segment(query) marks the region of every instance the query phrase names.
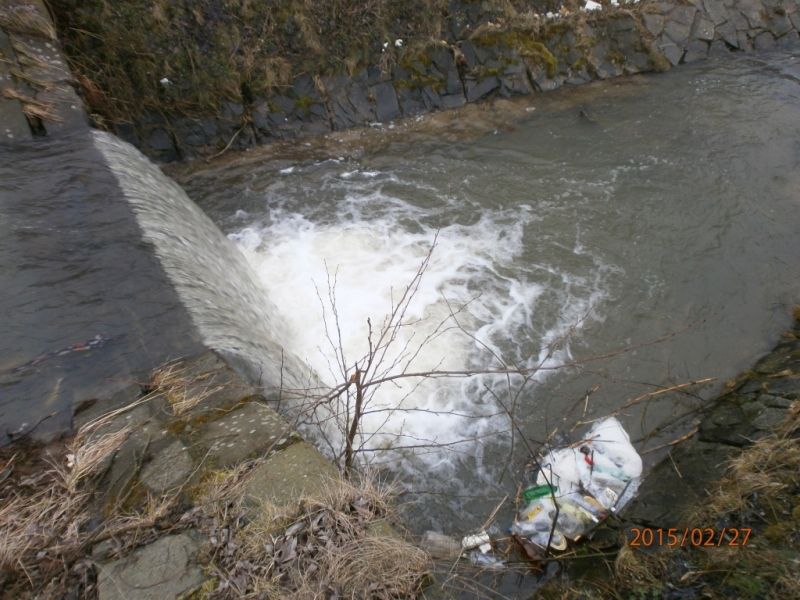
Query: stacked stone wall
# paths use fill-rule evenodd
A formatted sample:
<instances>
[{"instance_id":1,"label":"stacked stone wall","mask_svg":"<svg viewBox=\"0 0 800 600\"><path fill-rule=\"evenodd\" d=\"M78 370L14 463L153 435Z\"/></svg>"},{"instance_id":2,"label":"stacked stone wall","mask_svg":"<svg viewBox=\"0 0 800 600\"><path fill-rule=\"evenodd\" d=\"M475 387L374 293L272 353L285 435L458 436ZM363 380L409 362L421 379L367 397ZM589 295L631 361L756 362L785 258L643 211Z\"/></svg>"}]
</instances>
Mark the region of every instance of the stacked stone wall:
<instances>
[{"instance_id":1,"label":"stacked stone wall","mask_svg":"<svg viewBox=\"0 0 800 600\"><path fill-rule=\"evenodd\" d=\"M543 20L536 34L489 23L475 30L468 39L456 44L441 43L416 56L403 56L394 64L372 65L352 77L339 76L315 78L305 75L298 78L284 92L245 103L226 102L216 118L199 119L153 115L120 129L120 135L157 160L170 161L214 155L224 148L243 149L256 145L372 124L458 107L492 98L527 95L624 75L663 70L682 64L700 61L711 55L800 47L800 0L660 0L627 7Z\"/></svg>"}]
</instances>

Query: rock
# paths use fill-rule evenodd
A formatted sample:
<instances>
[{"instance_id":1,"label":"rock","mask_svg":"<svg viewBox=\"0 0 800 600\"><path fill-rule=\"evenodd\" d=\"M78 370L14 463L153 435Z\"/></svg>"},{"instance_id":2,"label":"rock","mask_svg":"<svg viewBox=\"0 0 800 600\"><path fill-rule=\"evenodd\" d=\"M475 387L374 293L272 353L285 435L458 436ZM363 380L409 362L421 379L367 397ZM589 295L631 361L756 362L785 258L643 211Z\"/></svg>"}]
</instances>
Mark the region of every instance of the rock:
<instances>
[{"instance_id":1,"label":"rock","mask_svg":"<svg viewBox=\"0 0 800 600\"><path fill-rule=\"evenodd\" d=\"M500 81L497 76L492 75L480 81L466 79L466 96L467 102L475 102L487 96L493 91L500 87Z\"/></svg>"},{"instance_id":2,"label":"rock","mask_svg":"<svg viewBox=\"0 0 800 600\"><path fill-rule=\"evenodd\" d=\"M752 424L759 429L770 431L770 432L776 429L783 423L786 418L787 413L785 409L779 408L765 408L752 422Z\"/></svg>"},{"instance_id":3,"label":"rock","mask_svg":"<svg viewBox=\"0 0 800 600\"><path fill-rule=\"evenodd\" d=\"M375 112L369 98L368 93L365 87L359 84L353 84L348 92L347 97L355 111L357 121L361 123L375 122Z\"/></svg>"},{"instance_id":4,"label":"rock","mask_svg":"<svg viewBox=\"0 0 800 600\"><path fill-rule=\"evenodd\" d=\"M156 492L164 492L184 483L195 468L195 464L184 445L180 441L176 441L156 455L142 470L141 479L146 486Z\"/></svg>"},{"instance_id":5,"label":"rock","mask_svg":"<svg viewBox=\"0 0 800 600\"><path fill-rule=\"evenodd\" d=\"M435 92L431 86L425 86L422 90L422 99L427 111L430 111L442 108L443 104L442 98Z\"/></svg>"},{"instance_id":6,"label":"rock","mask_svg":"<svg viewBox=\"0 0 800 600\"><path fill-rule=\"evenodd\" d=\"M371 92L375 99L376 106L375 110L378 122L386 122L399 117L401 113L395 89L391 82L385 82L372 86Z\"/></svg>"},{"instance_id":7,"label":"rock","mask_svg":"<svg viewBox=\"0 0 800 600\"><path fill-rule=\"evenodd\" d=\"M722 402L706 420L715 426L731 426L740 424L746 421L745 415L742 409L734 404L727 402Z\"/></svg>"},{"instance_id":8,"label":"rock","mask_svg":"<svg viewBox=\"0 0 800 600\"><path fill-rule=\"evenodd\" d=\"M711 21L705 18L698 13L698 15L694 22L690 36L693 40L696 39L708 42L710 42L714 40L715 26Z\"/></svg>"},{"instance_id":9,"label":"rock","mask_svg":"<svg viewBox=\"0 0 800 600\"><path fill-rule=\"evenodd\" d=\"M709 45L707 42L700 40L693 40L687 47L683 60L686 63L690 63L705 59L707 57L709 50Z\"/></svg>"},{"instance_id":10,"label":"rock","mask_svg":"<svg viewBox=\"0 0 800 600\"><path fill-rule=\"evenodd\" d=\"M800 44L800 34L796 31L792 31L777 40L777 44L779 48L784 49L792 49L798 47Z\"/></svg>"},{"instance_id":11,"label":"rock","mask_svg":"<svg viewBox=\"0 0 800 600\"><path fill-rule=\"evenodd\" d=\"M738 48L738 41L737 32L734 26L730 23L726 23L717 27L716 28L716 35L719 37L732 48Z\"/></svg>"},{"instance_id":12,"label":"rock","mask_svg":"<svg viewBox=\"0 0 800 600\"><path fill-rule=\"evenodd\" d=\"M794 350L791 345L781 344L774 350L759 360L753 368L755 372L768 374L777 373L783 370L787 361L791 360Z\"/></svg>"},{"instance_id":13,"label":"rock","mask_svg":"<svg viewBox=\"0 0 800 600\"><path fill-rule=\"evenodd\" d=\"M669 0L656 0L651 6L656 13L663 14L669 13L671 11L675 8L675 3Z\"/></svg>"},{"instance_id":14,"label":"rock","mask_svg":"<svg viewBox=\"0 0 800 600\"><path fill-rule=\"evenodd\" d=\"M683 49L676 44L669 38L663 35L656 40L656 47L669 61L672 66L677 66L679 63L683 55Z\"/></svg>"},{"instance_id":15,"label":"rock","mask_svg":"<svg viewBox=\"0 0 800 600\"><path fill-rule=\"evenodd\" d=\"M737 35L738 45L739 49L745 51L749 51L753 49L752 43L750 41L747 35L744 31L737 31Z\"/></svg>"},{"instance_id":16,"label":"rock","mask_svg":"<svg viewBox=\"0 0 800 600\"><path fill-rule=\"evenodd\" d=\"M247 458L261 456L271 448L278 449L295 442L298 438L288 423L269 407L259 402L251 401L228 413L220 419L205 423L200 426L197 444L197 451L193 450L193 454L202 456L207 454L215 466L229 467Z\"/></svg>"},{"instance_id":17,"label":"rock","mask_svg":"<svg viewBox=\"0 0 800 600\"><path fill-rule=\"evenodd\" d=\"M789 18L785 15L774 14L770 16L769 23L769 31L777 38L779 38L794 30Z\"/></svg>"},{"instance_id":18,"label":"rock","mask_svg":"<svg viewBox=\"0 0 800 600\"><path fill-rule=\"evenodd\" d=\"M768 380L767 387L770 394L794 400L798 399L798 395L800 394L800 379L794 378L777 378L779 379Z\"/></svg>"},{"instance_id":19,"label":"rock","mask_svg":"<svg viewBox=\"0 0 800 600\"><path fill-rule=\"evenodd\" d=\"M668 23L676 23L688 26L692 25L698 11L695 7L688 5L677 5L669 14L668 19Z\"/></svg>"},{"instance_id":20,"label":"rock","mask_svg":"<svg viewBox=\"0 0 800 600\"><path fill-rule=\"evenodd\" d=\"M244 506L251 511L257 510L262 499L269 500L279 505L289 505L297 502L301 496L312 493L324 485L326 481L339 476L338 471L323 455L307 442L294 444L270 457L252 473L245 484L243 494Z\"/></svg>"},{"instance_id":21,"label":"rock","mask_svg":"<svg viewBox=\"0 0 800 600\"><path fill-rule=\"evenodd\" d=\"M164 537L149 545L136 550L130 556L98 568L98 600L172 600L201 585L207 578L194 562L199 547L189 534L184 533L179 535Z\"/></svg>"},{"instance_id":22,"label":"rock","mask_svg":"<svg viewBox=\"0 0 800 600\"><path fill-rule=\"evenodd\" d=\"M654 36L658 36L664 29L666 19L663 15L646 13L643 16L643 21L646 27Z\"/></svg>"},{"instance_id":23,"label":"rock","mask_svg":"<svg viewBox=\"0 0 800 600\"><path fill-rule=\"evenodd\" d=\"M759 28L766 29L767 25L763 17L765 11L763 5L757 0L739 0L738 6L741 14L746 18L750 28L753 29Z\"/></svg>"},{"instance_id":24,"label":"rock","mask_svg":"<svg viewBox=\"0 0 800 600\"><path fill-rule=\"evenodd\" d=\"M771 33L765 31L759 35L754 39L754 46L757 51L766 51L771 50L777 47L775 40Z\"/></svg>"},{"instance_id":25,"label":"rock","mask_svg":"<svg viewBox=\"0 0 800 600\"><path fill-rule=\"evenodd\" d=\"M728 20L728 9L718 0L703 0L705 11L708 16L715 25L720 25Z\"/></svg>"},{"instance_id":26,"label":"rock","mask_svg":"<svg viewBox=\"0 0 800 600\"><path fill-rule=\"evenodd\" d=\"M662 37L666 36L671 40L682 50L688 42L692 27L692 24L687 24L672 20L670 20L665 27L663 33Z\"/></svg>"},{"instance_id":27,"label":"rock","mask_svg":"<svg viewBox=\"0 0 800 600\"><path fill-rule=\"evenodd\" d=\"M157 129L150 133L148 140L148 144L153 150L160 151L172 150L173 148L169 133L163 129Z\"/></svg>"},{"instance_id":28,"label":"rock","mask_svg":"<svg viewBox=\"0 0 800 600\"><path fill-rule=\"evenodd\" d=\"M793 405L794 401L790 399L776 396L768 394L762 394L759 398L767 407L776 408L789 409Z\"/></svg>"},{"instance_id":29,"label":"rock","mask_svg":"<svg viewBox=\"0 0 800 600\"><path fill-rule=\"evenodd\" d=\"M216 119L210 118L205 118L200 121L200 124L205 134L210 137L213 137L217 135L218 131Z\"/></svg>"},{"instance_id":30,"label":"rock","mask_svg":"<svg viewBox=\"0 0 800 600\"><path fill-rule=\"evenodd\" d=\"M700 440L704 442L741 447L750 445L755 438L756 427L748 423L744 423L736 425L715 427L701 429Z\"/></svg>"},{"instance_id":31,"label":"rock","mask_svg":"<svg viewBox=\"0 0 800 600\"><path fill-rule=\"evenodd\" d=\"M442 108L446 109L450 109L462 107L466 104L466 100L464 94L450 94L441 96Z\"/></svg>"},{"instance_id":32,"label":"rock","mask_svg":"<svg viewBox=\"0 0 800 600\"><path fill-rule=\"evenodd\" d=\"M466 61L466 71L472 71L478 63L478 59L475 46L471 42L467 41L468 42L464 42L460 45L460 49Z\"/></svg>"},{"instance_id":33,"label":"rock","mask_svg":"<svg viewBox=\"0 0 800 600\"><path fill-rule=\"evenodd\" d=\"M725 58L730 56L731 52L728 48L727 44L721 40L717 40L711 44L711 48L709 48L708 53L709 56L715 58Z\"/></svg>"},{"instance_id":34,"label":"rock","mask_svg":"<svg viewBox=\"0 0 800 600\"><path fill-rule=\"evenodd\" d=\"M295 79L292 85L292 91L296 97L301 98L310 94L315 91L315 85L311 76L304 74Z\"/></svg>"}]
</instances>

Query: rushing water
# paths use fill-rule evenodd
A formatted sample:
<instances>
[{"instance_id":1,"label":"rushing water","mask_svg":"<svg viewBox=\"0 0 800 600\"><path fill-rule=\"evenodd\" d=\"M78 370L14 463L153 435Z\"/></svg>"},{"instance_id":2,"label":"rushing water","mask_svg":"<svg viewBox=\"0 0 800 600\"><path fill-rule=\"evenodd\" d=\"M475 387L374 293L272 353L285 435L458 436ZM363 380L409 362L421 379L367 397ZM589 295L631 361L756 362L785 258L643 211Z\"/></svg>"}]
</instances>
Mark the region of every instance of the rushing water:
<instances>
[{"instance_id":1,"label":"rushing water","mask_svg":"<svg viewBox=\"0 0 800 600\"><path fill-rule=\"evenodd\" d=\"M528 452L519 435L540 441L553 431L608 414L639 395L692 380L714 377L718 383L660 396L623 411L621 419L637 441L690 410L774 343L789 321L789 307L798 300L800 263L800 58L784 55L765 59L750 57L677 69L665 74L602 83L469 113L479 139L457 139L457 113L430 118L430 135L396 133L385 126L364 136L364 148L347 157L320 160L311 142L306 156L295 147L292 162L278 163L261 154L183 176L180 182L238 246L258 273L291 333L291 347L331 385L345 381L368 352L370 325L374 345L391 310L404 305L400 327L387 328L395 336L380 365L410 372L542 367L525 380L492 376L397 380L382 385L369 400L369 412L362 421L364 459L399 472L410 489L431 491L414 525L461 531L480 523L500 497L516 491L516 478L500 474L522 467ZM691 416L639 445L640 449L662 444L692 427ZM435 248L407 307L400 300L436 240ZM508 110L519 118L496 131L499 110ZM337 440L337 432L324 426L317 439ZM601 386L586 403L586 389ZM626 348L627 352L590 360Z\"/></svg>"},{"instance_id":2,"label":"rushing water","mask_svg":"<svg viewBox=\"0 0 800 600\"><path fill-rule=\"evenodd\" d=\"M0 422L35 421L84 398L99 394L166 358L197 350L199 341L245 360L257 372L281 350L300 357L330 386L346 382L376 348L367 379L432 371L456 374L438 377L402 377L368 388L357 445L360 460L397 474L418 499L411 526L458 533L478 526L506 494L514 496L530 443L608 414L643 394L701 378L716 378L716 383L661 395L622 410L620 417L641 450L661 445L692 429L692 412L718 385L770 348L789 321L789 308L800 300L800 170L800 57L782 54L768 58L744 57L478 107L298 143L277 160L282 145L184 172L180 183L243 253L248 268L212 226L150 166L110 139L84 138L0 150L0 243L3 322ZM330 454L341 452L343 394L304 428ZM98 335L108 341L88 352L56 352ZM501 367L519 369L525 376L465 375ZM508 503L497 522L512 519Z\"/></svg>"}]
</instances>

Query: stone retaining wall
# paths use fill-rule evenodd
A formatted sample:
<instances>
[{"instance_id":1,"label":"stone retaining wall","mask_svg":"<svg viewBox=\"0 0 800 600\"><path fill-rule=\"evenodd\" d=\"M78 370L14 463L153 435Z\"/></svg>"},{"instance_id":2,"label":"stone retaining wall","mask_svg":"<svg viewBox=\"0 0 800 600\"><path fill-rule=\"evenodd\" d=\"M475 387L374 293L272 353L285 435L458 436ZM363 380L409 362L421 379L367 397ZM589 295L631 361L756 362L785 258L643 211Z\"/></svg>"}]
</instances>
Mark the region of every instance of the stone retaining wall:
<instances>
[{"instance_id":1,"label":"stone retaining wall","mask_svg":"<svg viewBox=\"0 0 800 600\"><path fill-rule=\"evenodd\" d=\"M121 126L118 134L157 160L166 162L212 155L225 148L237 149L398 119L500 97L526 95L623 75L664 70L676 65L702 60L709 55L796 47L800 42L800 1L794 0L691 0L687 3L659 0L629 7L544 20L536 36L490 23L480 26L467 40L451 45L444 42L418 55L398 53L398 62L382 69L375 64L352 77L298 77L284 93L256 99L250 104L227 102L217 117L198 120L154 114L132 125Z\"/></svg>"}]
</instances>

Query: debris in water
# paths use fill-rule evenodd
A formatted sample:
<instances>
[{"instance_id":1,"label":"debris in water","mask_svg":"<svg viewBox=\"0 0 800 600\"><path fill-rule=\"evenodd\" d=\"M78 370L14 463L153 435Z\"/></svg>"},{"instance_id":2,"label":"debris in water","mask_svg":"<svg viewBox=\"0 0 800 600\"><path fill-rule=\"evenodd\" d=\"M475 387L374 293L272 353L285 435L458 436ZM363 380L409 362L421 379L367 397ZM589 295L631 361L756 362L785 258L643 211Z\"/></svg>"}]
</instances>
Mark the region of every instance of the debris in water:
<instances>
[{"instance_id":1,"label":"debris in water","mask_svg":"<svg viewBox=\"0 0 800 600\"><path fill-rule=\"evenodd\" d=\"M577 541L611 513L619 512L632 499L639 487L642 471L642 459L631 444L629 436L616 418L611 417L596 423L581 443L553 450L539 460L540 470L535 485L523 491L525 505L519 510L519 519L514 522L509 530L529 557L536 558L537 551L546 549L563 550L567 548L567 539Z\"/></svg>"}]
</instances>

